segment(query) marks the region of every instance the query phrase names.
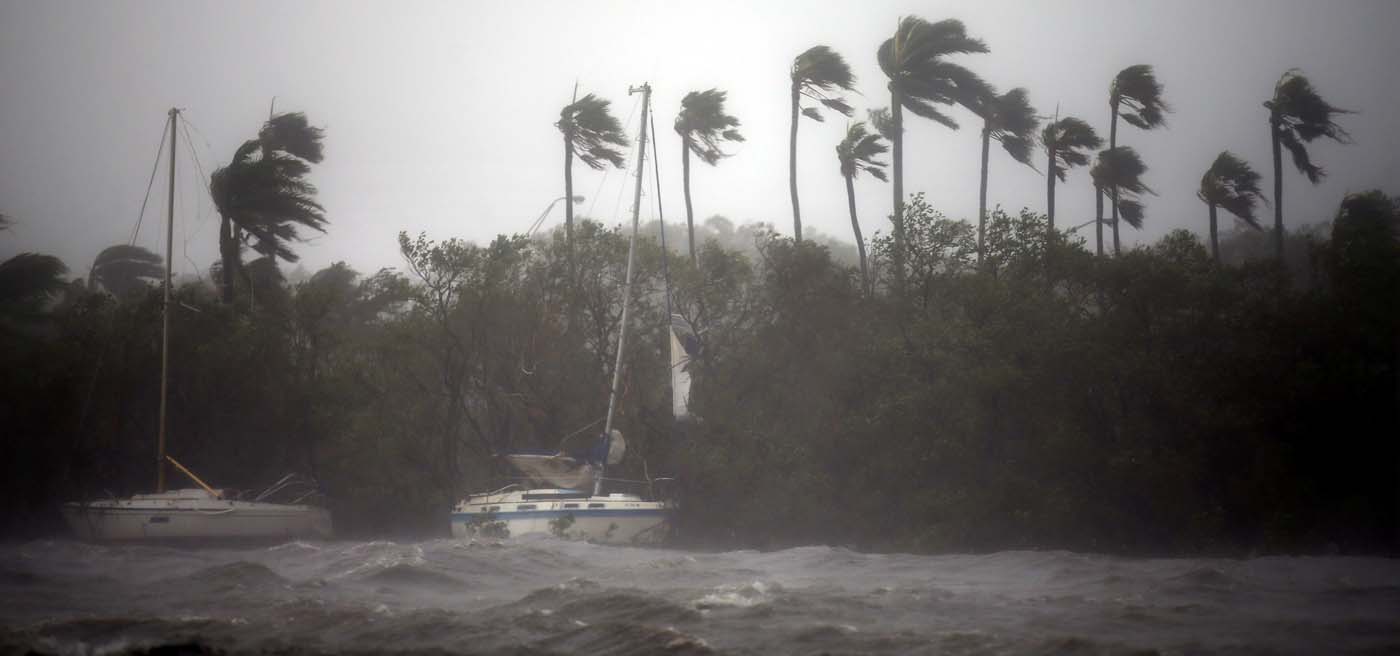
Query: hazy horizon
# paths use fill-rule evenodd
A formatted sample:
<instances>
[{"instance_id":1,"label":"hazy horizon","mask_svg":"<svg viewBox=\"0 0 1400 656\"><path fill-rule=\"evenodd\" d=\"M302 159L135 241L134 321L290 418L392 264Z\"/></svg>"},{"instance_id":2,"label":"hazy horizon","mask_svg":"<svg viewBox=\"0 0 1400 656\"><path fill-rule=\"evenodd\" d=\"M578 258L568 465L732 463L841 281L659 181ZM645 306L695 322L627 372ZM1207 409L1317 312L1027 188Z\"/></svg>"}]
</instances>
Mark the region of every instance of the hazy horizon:
<instances>
[{"instance_id":1,"label":"hazy horizon","mask_svg":"<svg viewBox=\"0 0 1400 656\"><path fill-rule=\"evenodd\" d=\"M721 214L737 224L768 222L786 236L792 229L787 187L788 69L795 54L825 43L847 58L858 78L855 119L890 102L874 53L902 15L961 19L992 51L958 59L1002 90L1024 85L1040 115L1077 115L1107 135L1107 87L1112 75L1129 64L1152 64L1174 110L1164 130L1119 129L1120 143L1138 148L1149 168L1146 228L1123 233L1127 244L1154 240L1172 229L1205 230L1205 207L1194 195L1201 174L1221 149L1238 153L1268 179L1271 169L1264 100L1283 71L1299 66L1334 105L1358 111L1340 120L1356 141L1352 146L1320 140L1309 148L1330 176L1313 187L1285 160L1285 221L1290 228L1329 220L1345 193L1377 188L1396 194L1400 152L1388 109L1400 103L1400 88L1383 83L1400 50L1389 29L1400 22L1400 4L1386 2L1072 3L1067 5L920 3L713 3L700 16L668 4L619 2L594 4L302 3L0 3L0 83L12 100L0 119L0 210L15 222L0 238L0 259L27 250L58 255L78 276L103 247L130 239L168 107L180 107L191 125L198 165L181 148L174 257L177 274L207 268L216 258L216 215L199 179L226 162L239 143L255 134L275 98L276 111L301 111L326 131L326 160L311 173L330 221L327 233L295 247L309 271L342 259L363 272L401 264L394 235L401 231L484 242L499 233L524 232L562 188L560 137L553 124L575 88L609 99L630 136L636 136L636 96L627 96L628 85L652 84L667 222L683 221L678 139L669 126L684 92L721 87L747 141L716 167L692 167L696 222ZM957 108L958 132L915 117L906 122L906 186L952 218L976 219L979 121ZM799 180L804 226L850 242L844 190L833 152L847 121L828 111L825 124L804 120L799 130ZM1044 177L992 147L988 205L1044 212ZM611 224L627 209L625 176L575 166L575 192L586 197L578 212ZM890 186L867 178L857 180L857 201L865 235L889 231ZM1087 172L1077 169L1057 191L1057 223L1067 227L1093 215ZM161 253L165 181L163 169L153 186L138 244ZM543 229L563 221L557 206Z\"/></svg>"}]
</instances>

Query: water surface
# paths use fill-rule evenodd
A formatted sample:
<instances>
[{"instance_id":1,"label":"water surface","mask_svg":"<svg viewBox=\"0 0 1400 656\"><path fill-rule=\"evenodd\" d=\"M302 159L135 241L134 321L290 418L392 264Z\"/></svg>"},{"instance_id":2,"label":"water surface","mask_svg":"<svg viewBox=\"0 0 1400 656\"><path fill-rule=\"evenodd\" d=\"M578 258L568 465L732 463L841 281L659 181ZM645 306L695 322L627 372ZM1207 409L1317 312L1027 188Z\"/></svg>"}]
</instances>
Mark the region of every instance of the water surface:
<instances>
[{"instance_id":1,"label":"water surface","mask_svg":"<svg viewBox=\"0 0 1400 656\"><path fill-rule=\"evenodd\" d=\"M495 542L296 542L265 548L231 550L38 542L0 546L0 653L108 654L177 653L785 654L831 653L916 654L1400 654L1400 561L1373 558L1141 559L1059 552L1023 552L937 556L864 554L839 548L808 547L769 552L704 553L522 538Z\"/></svg>"}]
</instances>

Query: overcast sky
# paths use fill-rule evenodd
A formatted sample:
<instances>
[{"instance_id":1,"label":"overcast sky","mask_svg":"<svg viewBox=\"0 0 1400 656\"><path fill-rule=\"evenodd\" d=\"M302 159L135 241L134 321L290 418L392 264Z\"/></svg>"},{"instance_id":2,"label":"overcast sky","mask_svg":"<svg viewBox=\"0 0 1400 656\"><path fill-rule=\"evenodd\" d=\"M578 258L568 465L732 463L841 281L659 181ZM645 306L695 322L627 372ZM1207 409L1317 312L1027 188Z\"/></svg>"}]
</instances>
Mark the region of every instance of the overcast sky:
<instances>
[{"instance_id":1,"label":"overcast sky","mask_svg":"<svg viewBox=\"0 0 1400 656\"><path fill-rule=\"evenodd\" d=\"M398 264L398 231L484 241L501 232L523 232L562 189L562 143L553 125L575 86L614 101L614 112L635 135L635 102L627 87L649 80L653 87L667 220L682 220L678 138L669 127L684 92L714 87L726 90L748 141L716 167L694 166L691 178L697 221L718 213L738 222L766 221L790 235L791 215L787 188L788 72L793 57L812 45L827 44L845 56L858 76L857 115L890 102L874 53L902 15L961 19L992 51L959 59L1001 89L1024 85L1039 113L1081 116L1107 136L1107 84L1119 69L1139 62L1154 65L1173 109L1167 129L1147 132L1120 125L1120 143L1138 148L1149 167L1146 229L1126 232L1128 243L1155 239L1174 227L1204 231L1206 210L1194 195L1202 172L1223 148L1241 155L1268 179L1271 170L1265 101L1283 70L1301 67L1330 102L1360 112L1341 119L1356 144L1315 143L1311 150L1331 175L1315 188L1291 168L1285 174L1285 221L1291 226L1327 220L1346 192L1378 188L1400 195L1400 73L1400 2L1182 2L533 2L0 2L0 209L17 223L0 237L0 258L25 250L58 254L81 276L98 251L132 236L168 107L184 110L204 173L228 161L238 144L255 134L275 97L277 111L303 111L326 132L326 159L312 174L330 221L328 232L297 248L309 270L343 259L364 272ZM949 216L976 219L979 147L976 123L964 110L953 110L964 129L955 132L922 119L907 119L906 190L924 193ZM804 225L849 240L850 226L834 151L846 121L831 115L825 123L803 121L798 148ZM175 262L182 273L205 268L216 259L216 218L189 150L180 149ZM1044 211L1044 178L993 147L989 203ZM623 220L623 173L598 174L575 165L576 192L588 197L579 210L611 223ZM1093 217L1088 173L1078 169L1056 193L1061 225ZM856 182L864 232L888 231L889 188L869 177ZM165 181L161 171L137 242L159 252ZM563 221L557 206L547 226Z\"/></svg>"}]
</instances>

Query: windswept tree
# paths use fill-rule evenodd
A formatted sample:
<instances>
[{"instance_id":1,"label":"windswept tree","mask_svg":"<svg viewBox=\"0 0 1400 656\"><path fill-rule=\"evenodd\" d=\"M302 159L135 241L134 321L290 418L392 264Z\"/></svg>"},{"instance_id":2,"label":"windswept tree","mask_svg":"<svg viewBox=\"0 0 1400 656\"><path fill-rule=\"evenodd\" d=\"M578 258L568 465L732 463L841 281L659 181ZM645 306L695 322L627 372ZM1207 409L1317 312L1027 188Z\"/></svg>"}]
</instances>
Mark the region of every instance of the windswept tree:
<instances>
[{"instance_id":1,"label":"windswept tree","mask_svg":"<svg viewBox=\"0 0 1400 656\"><path fill-rule=\"evenodd\" d=\"M799 196L797 186L797 138L799 122L799 114L820 122L825 119L817 106L801 107L804 97L849 117L854 111L839 93L853 91L855 78L843 57L827 46L817 45L798 55L794 60L791 71L790 188L794 226L794 239L801 242L802 236Z\"/></svg>"},{"instance_id":2,"label":"windswept tree","mask_svg":"<svg viewBox=\"0 0 1400 656\"><path fill-rule=\"evenodd\" d=\"M978 262L982 261L984 250L990 141L997 141L1015 161L1033 168L1031 157L1035 133L1040 121L1029 102L1028 93L1025 88L1015 88L1002 95L991 93L978 99L973 111L983 118L984 123L981 135L981 165L979 195L979 219L977 240Z\"/></svg>"},{"instance_id":3,"label":"windswept tree","mask_svg":"<svg viewBox=\"0 0 1400 656\"><path fill-rule=\"evenodd\" d=\"M1209 221L1209 234L1212 258L1218 265L1219 257L1217 230L1217 208L1223 208L1257 230L1261 227L1255 214L1255 207L1264 200L1259 185L1260 177L1249 164L1228 151L1222 151L1202 177L1197 196L1208 205Z\"/></svg>"},{"instance_id":4,"label":"windswept tree","mask_svg":"<svg viewBox=\"0 0 1400 656\"><path fill-rule=\"evenodd\" d=\"M594 170L601 170L608 164L620 169L626 164L624 151L629 142L618 119L609 112L610 101L598 98L590 93L562 108L556 127L562 133L564 141L565 223L566 242L571 253L573 248L573 196L572 163L575 157Z\"/></svg>"},{"instance_id":5,"label":"windswept tree","mask_svg":"<svg viewBox=\"0 0 1400 656\"><path fill-rule=\"evenodd\" d=\"M1138 155L1131 147L1124 146L1105 150L1099 153L1095 164L1090 171L1096 190L1096 229L1097 255L1103 255L1103 202L1110 189L1119 189L1117 200L1110 199L1114 206L1114 212L1136 229L1141 229L1144 213L1144 208L1140 199L1141 195L1155 193L1141 180L1147 169ZM1115 221L1114 240L1114 255L1120 254L1120 243Z\"/></svg>"},{"instance_id":6,"label":"windswept tree","mask_svg":"<svg viewBox=\"0 0 1400 656\"><path fill-rule=\"evenodd\" d=\"M1334 121L1334 117L1352 112L1332 106L1319 95L1311 83L1298 69L1291 69L1283 74L1275 86L1273 98L1263 103L1269 110L1274 176L1274 238L1277 257L1281 260L1283 255L1282 174L1281 146L1289 150L1296 168L1314 184L1320 183L1326 172L1312 161L1305 145L1320 137L1326 137L1341 143L1351 143L1350 135Z\"/></svg>"},{"instance_id":7,"label":"windswept tree","mask_svg":"<svg viewBox=\"0 0 1400 656\"><path fill-rule=\"evenodd\" d=\"M864 122L856 122L849 125L846 136L836 147L841 172L845 180L849 210L855 242L858 250L862 277L865 289L869 290L870 284L866 249L857 215L854 194L853 180L862 170L881 181L888 181L884 170L888 163L875 159L888 151L888 147L883 143L880 135L868 132Z\"/></svg>"},{"instance_id":8,"label":"windswept tree","mask_svg":"<svg viewBox=\"0 0 1400 656\"><path fill-rule=\"evenodd\" d=\"M0 335L5 335L13 331L22 331L42 318L51 301L62 293L68 284L66 280L67 268L58 258L50 255L28 252L18 254L0 263Z\"/></svg>"},{"instance_id":9,"label":"windswept tree","mask_svg":"<svg viewBox=\"0 0 1400 656\"><path fill-rule=\"evenodd\" d=\"M1130 66L1120 71L1110 85L1110 100L1111 115L1109 145L1110 150L1117 148L1117 122L1120 117L1128 124L1143 130L1149 130L1165 126L1165 114L1171 110L1163 97L1163 87L1157 80L1152 66L1144 64ZM1119 202L1119 186L1109 186L1109 191L1111 202L1112 224L1116 255L1118 251L1120 209L1126 206Z\"/></svg>"},{"instance_id":10,"label":"windswept tree","mask_svg":"<svg viewBox=\"0 0 1400 656\"><path fill-rule=\"evenodd\" d=\"M903 110L907 109L915 115L935 121L951 129L958 129L958 123L937 106L959 104L970 105L988 92L988 86L973 72L946 59L951 55L988 52L988 48L981 40L968 36L961 21L949 19L931 23L916 16L906 16L899 21L895 34L880 45L877 54L879 65L889 80L888 87L891 94L891 124L889 137L892 143L893 177L893 226L896 285L902 285L904 228L903 221Z\"/></svg>"},{"instance_id":11,"label":"windswept tree","mask_svg":"<svg viewBox=\"0 0 1400 656\"><path fill-rule=\"evenodd\" d=\"M94 261L90 270L87 283L89 290L102 289L120 299L146 288L152 282L158 282L164 278L163 258L156 254L140 246L121 244L105 248Z\"/></svg>"},{"instance_id":12,"label":"windswept tree","mask_svg":"<svg viewBox=\"0 0 1400 656\"><path fill-rule=\"evenodd\" d=\"M690 189L690 156L692 152L703 162L712 166L728 155L721 147L727 142L743 142L744 138L737 129L740 124L738 119L726 113L724 105L727 93L716 88L704 91L692 91L682 99L681 108L673 127L682 139L682 159L683 187L687 218L689 252L692 262L698 263L694 235L693 213Z\"/></svg>"},{"instance_id":13,"label":"windswept tree","mask_svg":"<svg viewBox=\"0 0 1400 656\"><path fill-rule=\"evenodd\" d=\"M1087 165L1090 160L1089 152L1100 148L1103 142L1091 126L1082 120L1074 117L1064 117L1045 126L1041 133L1041 142L1047 153L1047 210L1048 234L1053 235L1055 231L1055 193L1056 181L1065 182L1068 171L1074 167Z\"/></svg>"},{"instance_id":14,"label":"windswept tree","mask_svg":"<svg viewBox=\"0 0 1400 656\"><path fill-rule=\"evenodd\" d=\"M261 255L293 262L299 259L286 243L300 239L298 228L308 228L323 232L327 223L322 206L315 200L316 188L306 180L311 165L323 160L323 130L310 126L304 114L298 112L273 116L266 122L256 138L244 142L235 153L231 162L212 173L209 192L221 217L219 239L221 260L222 298L228 304L234 300L234 277L241 274L243 245L249 240L253 249Z\"/></svg>"}]
</instances>

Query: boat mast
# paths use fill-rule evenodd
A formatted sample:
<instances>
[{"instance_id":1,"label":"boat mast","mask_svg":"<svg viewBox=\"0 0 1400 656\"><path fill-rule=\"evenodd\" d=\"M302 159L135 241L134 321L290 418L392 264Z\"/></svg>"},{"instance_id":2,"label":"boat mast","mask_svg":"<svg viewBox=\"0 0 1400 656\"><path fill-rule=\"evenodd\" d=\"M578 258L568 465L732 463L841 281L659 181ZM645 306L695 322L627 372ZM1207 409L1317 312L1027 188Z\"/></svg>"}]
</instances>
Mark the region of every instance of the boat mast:
<instances>
[{"instance_id":1,"label":"boat mast","mask_svg":"<svg viewBox=\"0 0 1400 656\"><path fill-rule=\"evenodd\" d=\"M169 310L171 297L173 234L173 222L175 187L176 140L177 136L176 125L179 110L172 107L169 111L170 139L168 206L166 240L164 289L160 395L156 493L164 492L166 487L166 470L165 466L166 450L169 348L170 321Z\"/></svg>"},{"instance_id":2,"label":"boat mast","mask_svg":"<svg viewBox=\"0 0 1400 656\"><path fill-rule=\"evenodd\" d=\"M639 87L629 87L629 95L638 92L642 93L641 122L636 170L637 178L632 209L632 233L630 239L624 289L622 316L608 409L604 429L604 453L594 485L593 496L601 495L603 481L610 451L612 430L619 390L623 359L626 341L636 243L639 221L639 215L647 138L647 123L649 112L649 101L651 90L649 84L645 83Z\"/></svg>"}]
</instances>

